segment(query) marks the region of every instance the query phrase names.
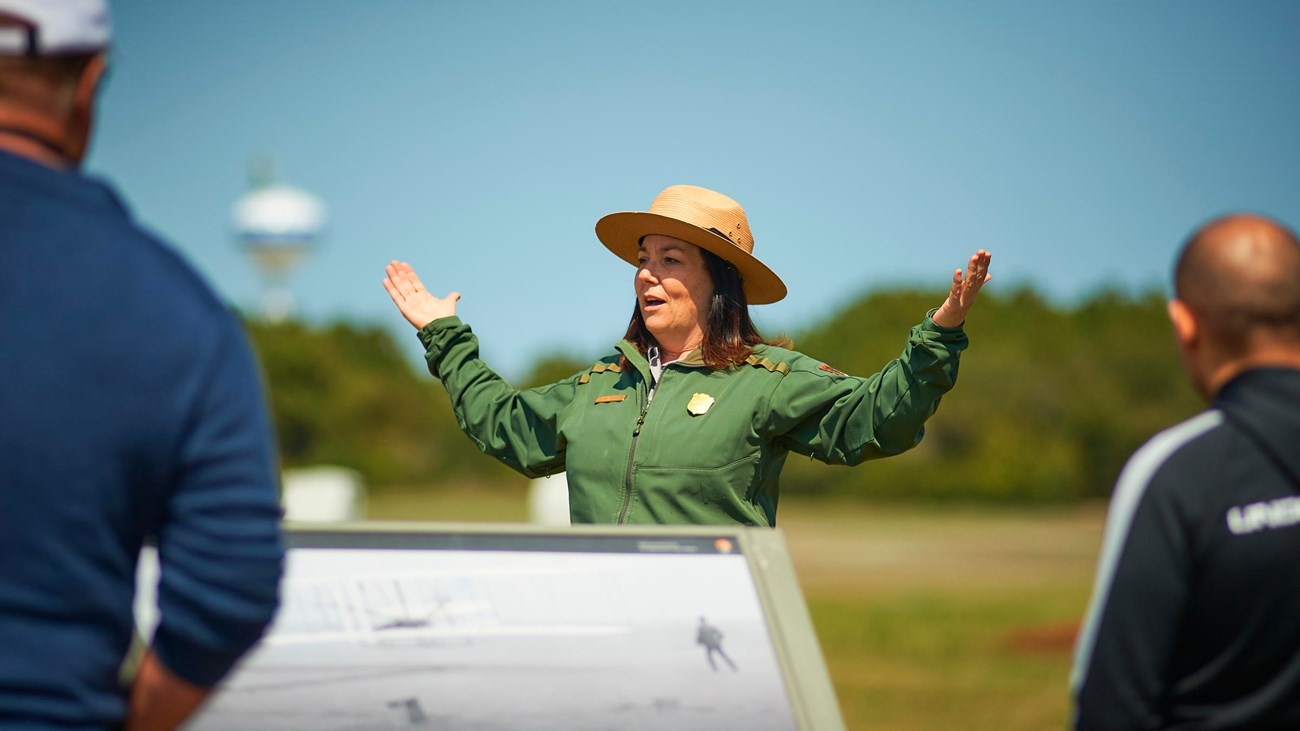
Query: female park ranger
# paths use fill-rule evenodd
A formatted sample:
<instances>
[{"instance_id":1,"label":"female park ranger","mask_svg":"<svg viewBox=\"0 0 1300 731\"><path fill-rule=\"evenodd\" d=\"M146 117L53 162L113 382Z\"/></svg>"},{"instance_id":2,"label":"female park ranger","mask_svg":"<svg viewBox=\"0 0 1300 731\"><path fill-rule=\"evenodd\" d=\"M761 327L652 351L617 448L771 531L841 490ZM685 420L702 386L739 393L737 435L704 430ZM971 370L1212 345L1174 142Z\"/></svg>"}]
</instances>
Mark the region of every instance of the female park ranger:
<instances>
[{"instance_id":1,"label":"female park ranger","mask_svg":"<svg viewBox=\"0 0 1300 731\"><path fill-rule=\"evenodd\" d=\"M425 345L429 369L446 387L463 431L484 451L531 478L566 471L573 523L624 523L776 525L780 472L790 451L829 463L849 465L906 451L921 441L924 423L956 381L960 353L968 343L961 326L988 274L990 254L982 250L970 258L965 274L955 270L947 299L912 330L902 354L871 377L851 377L809 357L765 340L750 321L748 305L777 302L787 294L781 279L753 255L753 239L742 206L718 192L683 184L662 191L646 212L613 213L597 221L596 235L610 251L635 266L636 303L626 334L608 357L556 384L525 390L514 389L480 360L476 336L455 314L458 292L439 299L428 292L409 264L394 261L386 267L385 288Z\"/></svg>"}]
</instances>

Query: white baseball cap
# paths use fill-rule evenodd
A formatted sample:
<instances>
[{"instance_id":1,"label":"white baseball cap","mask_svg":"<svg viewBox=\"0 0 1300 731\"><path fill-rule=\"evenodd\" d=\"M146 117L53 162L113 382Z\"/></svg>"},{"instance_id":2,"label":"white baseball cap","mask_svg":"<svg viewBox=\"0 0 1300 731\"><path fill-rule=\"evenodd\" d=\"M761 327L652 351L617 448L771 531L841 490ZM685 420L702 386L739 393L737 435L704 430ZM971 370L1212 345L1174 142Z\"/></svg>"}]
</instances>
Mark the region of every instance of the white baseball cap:
<instances>
[{"instance_id":1,"label":"white baseball cap","mask_svg":"<svg viewBox=\"0 0 1300 731\"><path fill-rule=\"evenodd\" d=\"M38 56L94 53L108 47L111 34L107 0L0 0L0 55L21 56ZM8 19L18 20L18 26L1 22Z\"/></svg>"}]
</instances>

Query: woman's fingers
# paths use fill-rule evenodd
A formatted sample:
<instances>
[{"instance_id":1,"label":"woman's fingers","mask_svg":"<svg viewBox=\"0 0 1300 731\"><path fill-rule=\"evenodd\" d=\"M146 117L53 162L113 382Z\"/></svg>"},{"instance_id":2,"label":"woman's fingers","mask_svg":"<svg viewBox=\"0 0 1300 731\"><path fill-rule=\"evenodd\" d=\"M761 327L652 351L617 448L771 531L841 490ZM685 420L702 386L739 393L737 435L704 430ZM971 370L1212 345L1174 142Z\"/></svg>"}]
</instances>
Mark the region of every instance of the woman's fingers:
<instances>
[{"instance_id":1,"label":"woman's fingers","mask_svg":"<svg viewBox=\"0 0 1300 731\"><path fill-rule=\"evenodd\" d=\"M405 277L411 284L415 291L427 290L418 276L408 262L400 262L399 267Z\"/></svg>"},{"instance_id":2,"label":"woman's fingers","mask_svg":"<svg viewBox=\"0 0 1300 731\"><path fill-rule=\"evenodd\" d=\"M401 283L402 283L403 292L409 296L414 296L420 288L417 287L418 277L416 277L414 272L409 265L403 262L399 264L398 270L402 277Z\"/></svg>"},{"instance_id":3,"label":"woman's fingers","mask_svg":"<svg viewBox=\"0 0 1300 731\"><path fill-rule=\"evenodd\" d=\"M406 283L406 278L403 272L398 266L398 262L393 261L384 268L387 275L387 281L391 284L392 288L400 294L405 294L407 290Z\"/></svg>"},{"instance_id":4,"label":"woman's fingers","mask_svg":"<svg viewBox=\"0 0 1300 731\"><path fill-rule=\"evenodd\" d=\"M976 254L972 255L969 261L963 289L964 293L969 295L968 299L973 299L983 285L991 279L988 272L991 254L981 248Z\"/></svg>"},{"instance_id":5,"label":"woman's fingers","mask_svg":"<svg viewBox=\"0 0 1300 731\"><path fill-rule=\"evenodd\" d=\"M424 286L409 263L393 260L384 268L387 275L385 287L390 289L390 295L395 291L401 296L409 299L414 298L421 294L428 295L428 291Z\"/></svg>"},{"instance_id":6,"label":"woman's fingers","mask_svg":"<svg viewBox=\"0 0 1300 731\"><path fill-rule=\"evenodd\" d=\"M953 270L951 289L947 297L940 307L935 310L933 317L934 322L943 327L959 327L964 321L967 313L974 303L980 288L991 279L988 270L991 254L985 250L981 249L969 258L966 268Z\"/></svg>"},{"instance_id":7,"label":"woman's fingers","mask_svg":"<svg viewBox=\"0 0 1300 731\"><path fill-rule=\"evenodd\" d=\"M383 286L395 303L400 304L400 300L402 296L396 285L390 277L385 277L382 281Z\"/></svg>"}]
</instances>

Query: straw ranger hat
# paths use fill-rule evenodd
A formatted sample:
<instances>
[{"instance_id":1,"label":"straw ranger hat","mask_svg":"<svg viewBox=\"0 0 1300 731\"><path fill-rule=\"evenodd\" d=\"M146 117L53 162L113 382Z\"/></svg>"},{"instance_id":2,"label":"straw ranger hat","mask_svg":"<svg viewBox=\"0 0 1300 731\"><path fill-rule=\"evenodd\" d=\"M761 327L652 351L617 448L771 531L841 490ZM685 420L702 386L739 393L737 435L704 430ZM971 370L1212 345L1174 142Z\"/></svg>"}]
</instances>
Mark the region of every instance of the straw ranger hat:
<instances>
[{"instance_id":1,"label":"straw ranger hat","mask_svg":"<svg viewBox=\"0 0 1300 731\"><path fill-rule=\"evenodd\" d=\"M717 192L696 186L676 185L665 189L656 197L647 212L632 211L612 213L601 218L595 225L596 235L607 248L622 259L638 267L638 244L644 236L655 234L665 235L693 244L722 258L734 265L741 277L746 298L749 304L767 304L781 300L787 293L786 286L777 275L753 255L754 240L743 208L734 200Z\"/></svg>"}]
</instances>

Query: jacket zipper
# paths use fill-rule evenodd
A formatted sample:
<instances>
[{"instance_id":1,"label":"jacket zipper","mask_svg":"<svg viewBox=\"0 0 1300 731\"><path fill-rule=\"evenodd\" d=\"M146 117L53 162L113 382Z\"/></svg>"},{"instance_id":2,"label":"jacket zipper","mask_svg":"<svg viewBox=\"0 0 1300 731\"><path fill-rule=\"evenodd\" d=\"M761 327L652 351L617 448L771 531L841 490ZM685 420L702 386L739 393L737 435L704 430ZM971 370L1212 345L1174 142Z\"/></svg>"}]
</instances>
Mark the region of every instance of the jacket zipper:
<instances>
[{"instance_id":1,"label":"jacket zipper","mask_svg":"<svg viewBox=\"0 0 1300 731\"><path fill-rule=\"evenodd\" d=\"M660 381L655 381L648 391L646 402L641 410L633 432L625 473L625 480L623 502L617 520L617 524L624 524L627 520L633 493L633 470L635 454L641 431L652 400Z\"/></svg>"}]
</instances>

